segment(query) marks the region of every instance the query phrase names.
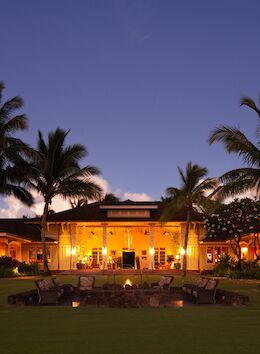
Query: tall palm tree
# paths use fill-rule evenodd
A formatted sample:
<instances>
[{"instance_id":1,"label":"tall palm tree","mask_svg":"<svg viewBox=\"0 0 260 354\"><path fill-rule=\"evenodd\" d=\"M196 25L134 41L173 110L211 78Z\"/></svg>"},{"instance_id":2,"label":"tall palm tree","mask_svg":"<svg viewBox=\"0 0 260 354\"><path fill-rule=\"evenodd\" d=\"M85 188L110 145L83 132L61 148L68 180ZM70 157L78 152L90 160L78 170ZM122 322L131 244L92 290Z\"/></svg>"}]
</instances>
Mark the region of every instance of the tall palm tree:
<instances>
[{"instance_id":1,"label":"tall palm tree","mask_svg":"<svg viewBox=\"0 0 260 354\"><path fill-rule=\"evenodd\" d=\"M254 191L257 198L259 198L260 194L260 142L252 143L239 129L227 126L221 126L215 129L211 134L209 138L209 143L212 144L215 142L222 142L225 148L228 153L234 153L241 157L246 167L243 167L229 171L221 176L220 179L223 184L216 192L224 197L237 195L249 191ZM241 100L241 105L245 105L257 113L260 119L260 111L252 99L246 97ZM257 130L257 136L260 137L260 124Z\"/></svg>"},{"instance_id":2,"label":"tall palm tree","mask_svg":"<svg viewBox=\"0 0 260 354\"><path fill-rule=\"evenodd\" d=\"M217 180L213 178L205 178L208 173L207 168L188 162L185 171L178 167L179 174L181 179L181 188L170 187L166 189L166 196L170 198L170 200L163 213L161 219L162 222L169 221L174 213L175 212L181 209L186 209L187 212L184 238L183 272L183 276L186 276L187 266L187 248L189 236L189 230L192 219L192 210L203 210L211 203L210 196L206 196L205 193L211 192L217 185Z\"/></svg>"},{"instance_id":3,"label":"tall palm tree","mask_svg":"<svg viewBox=\"0 0 260 354\"><path fill-rule=\"evenodd\" d=\"M101 192L101 188L90 180L91 177L100 173L96 167L88 166L81 168L79 164L80 160L87 155L87 151L84 146L78 144L65 146L65 140L69 132L58 128L54 131L49 133L47 144L44 140L41 132L38 133L38 145L33 158L32 162L34 174L31 180L31 185L37 192L43 196L44 202L44 208L41 220L41 236L43 247L43 251L44 271L48 272L48 264L46 250L46 239L45 234L47 218L50 206L55 196L61 196L67 199L75 197L79 198L83 197L88 199L100 198Z\"/></svg>"},{"instance_id":4,"label":"tall palm tree","mask_svg":"<svg viewBox=\"0 0 260 354\"><path fill-rule=\"evenodd\" d=\"M28 205L32 205L33 199L31 194L26 187L30 173L30 168L26 160L26 156L30 153L31 149L21 140L14 137L14 133L27 129L28 125L27 117L23 114L13 116L13 112L19 109L23 106L23 100L18 96L15 97L7 101L2 104L2 94L5 86L3 82L0 82L0 107L0 194L4 196L13 195L22 202Z\"/></svg>"}]
</instances>

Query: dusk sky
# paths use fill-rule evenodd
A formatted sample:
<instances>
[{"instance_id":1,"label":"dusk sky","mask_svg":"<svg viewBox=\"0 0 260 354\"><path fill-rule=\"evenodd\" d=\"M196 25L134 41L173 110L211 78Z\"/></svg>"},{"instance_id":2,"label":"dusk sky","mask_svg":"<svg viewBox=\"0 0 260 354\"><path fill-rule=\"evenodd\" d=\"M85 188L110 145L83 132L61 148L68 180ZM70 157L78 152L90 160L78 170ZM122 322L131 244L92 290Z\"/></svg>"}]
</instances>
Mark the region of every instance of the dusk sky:
<instances>
[{"instance_id":1,"label":"dusk sky","mask_svg":"<svg viewBox=\"0 0 260 354\"><path fill-rule=\"evenodd\" d=\"M110 191L119 194L122 198L131 197L133 193L145 193L144 198L159 199L167 186L179 186L177 166L184 167L189 160L207 167L211 176L218 176L231 169L242 165L237 157L227 155L220 143L209 147L207 140L211 130L221 124L238 126L253 140L258 117L245 107L238 107L242 96L250 96L258 102L260 87L260 0L181 1L153 0L147 1L137 0L71 1L0 0L1 25L0 79L5 82L4 100L19 94L26 101L23 111L29 117L30 129L19 136L32 145L36 144L38 128L45 133L59 126L71 130L67 143L82 143L88 148L89 156L82 162L99 167Z\"/></svg>"}]
</instances>

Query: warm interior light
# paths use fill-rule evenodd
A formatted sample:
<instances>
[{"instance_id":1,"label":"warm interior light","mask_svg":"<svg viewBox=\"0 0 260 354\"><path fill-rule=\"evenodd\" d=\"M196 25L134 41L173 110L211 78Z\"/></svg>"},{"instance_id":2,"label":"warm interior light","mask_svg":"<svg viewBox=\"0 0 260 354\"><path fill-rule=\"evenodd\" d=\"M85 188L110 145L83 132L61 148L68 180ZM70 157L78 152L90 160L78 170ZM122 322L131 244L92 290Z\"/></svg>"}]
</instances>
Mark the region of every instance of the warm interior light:
<instances>
[{"instance_id":1,"label":"warm interior light","mask_svg":"<svg viewBox=\"0 0 260 354\"><path fill-rule=\"evenodd\" d=\"M13 270L14 274L19 274L18 267L15 267Z\"/></svg>"},{"instance_id":2,"label":"warm interior light","mask_svg":"<svg viewBox=\"0 0 260 354\"><path fill-rule=\"evenodd\" d=\"M247 253L248 251L248 247L242 247L241 250L242 253Z\"/></svg>"},{"instance_id":3,"label":"warm interior light","mask_svg":"<svg viewBox=\"0 0 260 354\"><path fill-rule=\"evenodd\" d=\"M103 247L102 250L102 255L107 255L107 247Z\"/></svg>"},{"instance_id":4,"label":"warm interior light","mask_svg":"<svg viewBox=\"0 0 260 354\"><path fill-rule=\"evenodd\" d=\"M180 254L183 255L185 255L186 252L184 248L181 248L180 250Z\"/></svg>"},{"instance_id":5,"label":"warm interior light","mask_svg":"<svg viewBox=\"0 0 260 354\"><path fill-rule=\"evenodd\" d=\"M124 288L126 285L132 286L132 281L131 283L130 279L127 279L124 284Z\"/></svg>"},{"instance_id":6,"label":"warm interior light","mask_svg":"<svg viewBox=\"0 0 260 354\"><path fill-rule=\"evenodd\" d=\"M178 253L175 257L176 260L180 260L180 255Z\"/></svg>"},{"instance_id":7,"label":"warm interior light","mask_svg":"<svg viewBox=\"0 0 260 354\"><path fill-rule=\"evenodd\" d=\"M80 302L76 301L72 301L72 307L74 307L75 308L80 306Z\"/></svg>"},{"instance_id":8,"label":"warm interior light","mask_svg":"<svg viewBox=\"0 0 260 354\"><path fill-rule=\"evenodd\" d=\"M71 255L75 256L77 252L76 247L72 247L71 250Z\"/></svg>"},{"instance_id":9,"label":"warm interior light","mask_svg":"<svg viewBox=\"0 0 260 354\"><path fill-rule=\"evenodd\" d=\"M150 255L154 255L155 251L154 252L154 247L150 247L149 252Z\"/></svg>"}]
</instances>

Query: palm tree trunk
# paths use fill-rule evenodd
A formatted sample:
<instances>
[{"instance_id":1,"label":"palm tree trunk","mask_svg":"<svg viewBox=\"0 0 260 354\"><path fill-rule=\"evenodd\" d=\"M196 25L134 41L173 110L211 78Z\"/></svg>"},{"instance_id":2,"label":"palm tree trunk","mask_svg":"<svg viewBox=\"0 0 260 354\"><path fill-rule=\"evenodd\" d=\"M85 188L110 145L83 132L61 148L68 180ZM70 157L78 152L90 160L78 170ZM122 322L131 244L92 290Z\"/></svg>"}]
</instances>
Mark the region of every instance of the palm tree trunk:
<instances>
[{"instance_id":1,"label":"palm tree trunk","mask_svg":"<svg viewBox=\"0 0 260 354\"><path fill-rule=\"evenodd\" d=\"M187 269L187 249L189 234L190 221L190 217L191 213L189 209L188 208L187 215L185 228L184 243L184 247L183 264L183 277L186 277Z\"/></svg>"},{"instance_id":2,"label":"palm tree trunk","mask_svg":"<svg viewBox=\"0 0 260 354\"><path fill-rule=\"evenodd\" d=\"M49 203L45 202L44 209L41 222L41 238L42 242L43 258L44 273L48 274L49 276L50 272L48 265L47 253L46 242L45 232L46 228L48 211L48 204Z\"/></svg>"}]
</instances>

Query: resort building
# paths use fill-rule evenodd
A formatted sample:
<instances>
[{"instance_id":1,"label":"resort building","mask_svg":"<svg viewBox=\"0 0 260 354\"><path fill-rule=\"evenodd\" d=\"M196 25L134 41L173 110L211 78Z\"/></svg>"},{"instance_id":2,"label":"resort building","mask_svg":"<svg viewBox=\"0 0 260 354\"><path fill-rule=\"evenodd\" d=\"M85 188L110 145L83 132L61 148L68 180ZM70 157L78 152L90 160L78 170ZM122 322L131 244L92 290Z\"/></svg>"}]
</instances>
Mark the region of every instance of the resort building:
<instances>
[{"instance_id":1,"label":"resort building","mask_svg":"<svg viewBox=\"0 0 260 354\"><path fill-rule=\"evenodd\" d=\"M100 269L104 270L109 269L178 269L182 267L183 247L186 222L186 210L175 212L170 221L162 224L160 220L165 204L161 202L135 202L128 200L112 204L95 203L53 214L48 216L46 235L48 260L50 269L55 270ZM27 263L34 262L42 263L42 248L40 232L40 219L0 219L0 256L7 255ZM192 212L187 252L187 270L202 270L212 268L223 254L231 252L229 244L226 240L212 242L205 239L205 230L203 226L203 219L200 213ZM244 257L248 257L250 242L250 236L244 247Z\"/></svg>"}]
</instances>

